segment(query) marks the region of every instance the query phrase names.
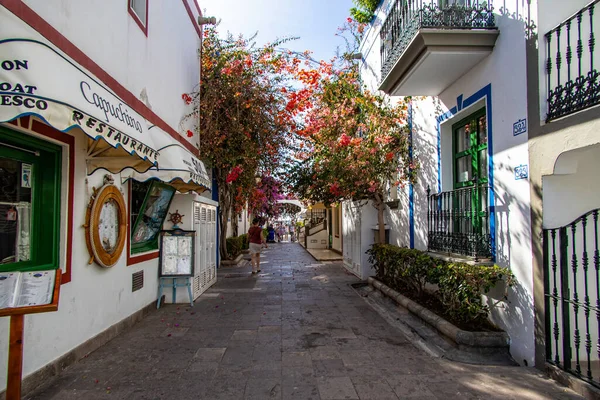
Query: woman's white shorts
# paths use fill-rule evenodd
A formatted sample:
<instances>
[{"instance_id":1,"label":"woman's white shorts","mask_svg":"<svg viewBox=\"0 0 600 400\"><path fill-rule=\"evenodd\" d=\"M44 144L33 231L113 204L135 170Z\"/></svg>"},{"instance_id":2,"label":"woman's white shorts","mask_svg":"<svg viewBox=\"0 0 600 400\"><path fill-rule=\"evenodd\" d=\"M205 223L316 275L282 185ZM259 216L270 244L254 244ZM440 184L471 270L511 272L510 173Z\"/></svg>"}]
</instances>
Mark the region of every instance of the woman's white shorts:
<instances>
[{"instance_id":1,"label":"woman's white shorts","mask_svg":"<svg viewBox=\"0 0 600 400\"><path fill-rule=\"evenodd\" d=\"M253 243L249 243L249 249L251 254L260 254L262 245L260 244Z\"/></svg>"}]
</instances>

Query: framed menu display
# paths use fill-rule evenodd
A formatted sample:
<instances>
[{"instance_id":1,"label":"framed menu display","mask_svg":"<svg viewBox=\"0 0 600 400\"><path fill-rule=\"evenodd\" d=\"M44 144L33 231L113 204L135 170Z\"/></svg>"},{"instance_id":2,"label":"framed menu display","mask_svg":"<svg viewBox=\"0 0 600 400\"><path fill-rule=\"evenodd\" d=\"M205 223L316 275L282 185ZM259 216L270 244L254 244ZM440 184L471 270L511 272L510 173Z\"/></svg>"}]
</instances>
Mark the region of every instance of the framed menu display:
<instances>
[{"instance_id":1,"label":"framed menu display","mask_svg":"<svg viewBox=\"0 0 600 400\"><path fill-rule=\"evenodd\" d=\"M41 313L57 311L59 299L62 271L58 270L0 272L0 317L10 316L10 324L8 346L8 365L6 395L6 399L21 399L21 391L25 326L24 321L25 314Z\"/></svg>"},{"instance_id":2,"label":"framed menu display","mask_svg":"<svg viewBox=\"0 0 600 400\"><path fill-rule=\"evenodd\" d=\"M195 250L195 231L188 231L177 229L175 230L166 230L161 232L160 242L160 254L159 277L192 277L194 274Z\"/></svg>"},{"instance_id":3,"label":"framed menu display","mask_svg":"<svg viewBox=\"0 0 600 400\"><path fill-rule=\"evenodd\" d=\"M0 273L0 309L7 308L44 305L52 303L54 292L55 270L48 271L24 272L16 272Z\"/></svg>"}]
</instances>

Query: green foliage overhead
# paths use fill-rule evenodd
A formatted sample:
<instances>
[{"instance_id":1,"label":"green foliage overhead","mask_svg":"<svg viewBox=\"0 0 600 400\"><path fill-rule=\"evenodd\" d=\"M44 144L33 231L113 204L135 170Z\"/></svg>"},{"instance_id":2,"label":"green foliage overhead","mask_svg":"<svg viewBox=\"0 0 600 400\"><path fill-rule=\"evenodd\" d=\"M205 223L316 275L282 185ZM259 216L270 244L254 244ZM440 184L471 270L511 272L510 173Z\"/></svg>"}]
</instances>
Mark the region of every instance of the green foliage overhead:
<instances>
[{"instance_id":1,"label":"green foliage overhead","mask_svg":"<svg viewBox=\"0 0 600 400\"><path fill-rule=\"evenodd\" d=\"M360 23L370 23L374 16L374 14L381 0L354 0L354 3L357 7L350 8L350 13L353 19Z\"/></svg>"}]
</instances>

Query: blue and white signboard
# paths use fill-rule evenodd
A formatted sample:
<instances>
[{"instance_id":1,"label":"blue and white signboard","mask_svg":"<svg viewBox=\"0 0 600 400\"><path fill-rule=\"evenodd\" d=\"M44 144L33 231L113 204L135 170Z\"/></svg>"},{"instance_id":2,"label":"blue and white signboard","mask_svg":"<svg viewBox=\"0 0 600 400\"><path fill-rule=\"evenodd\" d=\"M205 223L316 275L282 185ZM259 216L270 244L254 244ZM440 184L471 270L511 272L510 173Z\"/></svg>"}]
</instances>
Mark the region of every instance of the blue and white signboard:
<instances>
[{"instance_id":1,"label":"blue and white signboard","mask_svg":"<svg viewBox=\"0 0 600 400\"><path fill-rule=\"evenodd\" d=\"M519 120L513 124L513 136L516 136L527 132L527 120L525 119L521 119Z\"/></svg>"},{"instance_id":2,"label":"blue and white signboard","mask_svg":"<svg viewBox=\"0 0 600 400\"><path fill-rule=\"evenodd\" d=\"M528 165L523 164L516 167L515 168L515 180L527 179L528 177Z\"/></svg>"}]
</instances>

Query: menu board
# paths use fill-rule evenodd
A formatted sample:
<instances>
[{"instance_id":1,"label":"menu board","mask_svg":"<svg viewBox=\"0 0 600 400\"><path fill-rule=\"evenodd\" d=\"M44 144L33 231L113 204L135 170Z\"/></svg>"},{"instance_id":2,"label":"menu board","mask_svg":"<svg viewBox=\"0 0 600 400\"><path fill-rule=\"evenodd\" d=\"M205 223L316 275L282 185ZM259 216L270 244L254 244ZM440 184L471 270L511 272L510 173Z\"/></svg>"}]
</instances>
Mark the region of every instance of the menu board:
<instances>
[{"instance_id":1,"label":"menu board","mask_svg":"<svg viewBox=\"0 0 600 400\"><path fill-rule=\"evenodd\" d=\"M160 256L160 260L159 277L184 277L193 276L194 272L195 250L195 231L186 231L177 229L175 230L162 231L161 237Z\"/></svg>"},{"instance_id":2,"label":"menu board","mask_svg":"<svg viewBox=\"0 0 600 400\"><path fill-rule=\"evenodd\" d=\"M7 308L31 306L50 304L53 298L54 283L56 270L50 270L48 271L13 272L0 273L0 309Z\"/></svg>"}]
</instances>

